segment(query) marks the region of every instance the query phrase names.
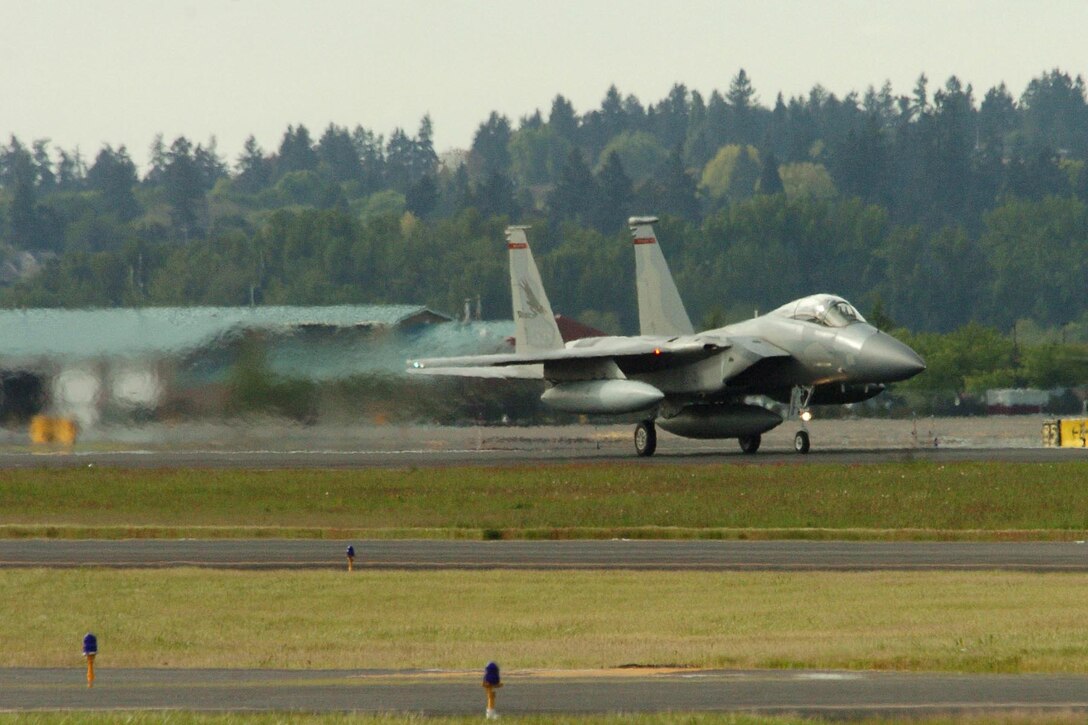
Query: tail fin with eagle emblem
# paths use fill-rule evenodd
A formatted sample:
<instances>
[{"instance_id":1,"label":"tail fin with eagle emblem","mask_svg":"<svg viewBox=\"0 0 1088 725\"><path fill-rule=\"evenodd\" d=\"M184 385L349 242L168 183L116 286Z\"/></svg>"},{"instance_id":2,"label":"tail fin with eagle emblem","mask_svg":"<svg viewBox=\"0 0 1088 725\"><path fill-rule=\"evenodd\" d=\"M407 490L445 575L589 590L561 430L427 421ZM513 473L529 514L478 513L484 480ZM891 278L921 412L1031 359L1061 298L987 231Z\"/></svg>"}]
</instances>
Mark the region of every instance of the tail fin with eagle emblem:
<instances>
[{"instance_id":1,"label":"tail fin with eagle emblem","mask_svg":"<svg viewBox=\"0 0 1088 725\"><path fill-rule=\"evenodd\" d=\"M515 351L519 354L528 354L564 348L564 344L547 297L525 233L527 226L510 226L506 230L515 332Z\"/></svg>"}]
</instances>

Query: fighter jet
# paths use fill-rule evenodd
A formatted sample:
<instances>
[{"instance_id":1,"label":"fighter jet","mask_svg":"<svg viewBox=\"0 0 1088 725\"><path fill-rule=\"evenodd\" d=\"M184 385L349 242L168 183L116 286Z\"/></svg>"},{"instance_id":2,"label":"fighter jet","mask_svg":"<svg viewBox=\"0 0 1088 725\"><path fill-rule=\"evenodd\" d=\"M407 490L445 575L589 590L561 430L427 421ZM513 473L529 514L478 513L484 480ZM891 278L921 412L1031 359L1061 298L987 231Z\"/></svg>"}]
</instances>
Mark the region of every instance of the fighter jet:
<instances>
[{"instance_id":1,"label":"fighter jet","mask_svg":"<svg viewBox=\"0 0 1088 725\"><path fill-rule=\"evenodd\" d=\"M498 378L542 378L547 384L541 400L552 408L573 413L596 414L646 413L633 432L637 456L653 456L657 445L656 426L685 438L737 439L743 453L755 453L761 445L761 435L789 419L799 418L802 426L793 439L796 451L807 454L811 442L806 423L811 418L810 405L855 403L879 394L887 383L905 380L926 369L923 360L908 346L870 325L847 300L832 294L816 294L795 300L766 314L723 327L695 333L652 227L656 217L632 217L629 221L634 243L640 335L593 337L563 343L522 226L510 226L506 232L515 325L515 353L409 360L409 373ZM769 399L789 405L786 417L757 401Z\"/></svg>"}]
</instances>

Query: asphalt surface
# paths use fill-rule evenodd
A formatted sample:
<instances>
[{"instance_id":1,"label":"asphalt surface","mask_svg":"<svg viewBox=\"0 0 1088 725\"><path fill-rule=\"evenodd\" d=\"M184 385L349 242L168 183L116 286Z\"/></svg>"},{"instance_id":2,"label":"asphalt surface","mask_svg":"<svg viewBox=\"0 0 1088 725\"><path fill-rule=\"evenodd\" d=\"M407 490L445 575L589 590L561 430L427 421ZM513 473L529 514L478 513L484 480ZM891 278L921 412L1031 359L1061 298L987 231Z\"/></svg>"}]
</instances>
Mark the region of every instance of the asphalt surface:
<instances>
[{"instance_id":1,"label":"asphalt surface","mask_svg":"<svg viewBox=\"0 0 1088 725\"><path fill-rule=\"evenodd\" d=\"M1088 676L968 675L832 671L614 670L605 672L545 671L504 672L504 687L497 691L496 709L500 714L686 711L742 711L839 717L896 716L941 713L1020 711L1088 711ZM108 655L99 654L94 689L86 688L84 669L0 669L0 710L149 710L417 712L427 714L484 714L485 696L480 683L483 672L446 672L109 669Z\"/></svg>"},{"instance_id":2,"label":"asphalt surface","mask_svg":"<svg viewBox=\"0 0 1088 725\"><path fill-rule=\"evenodd\" d=\"M310 449L286 450L273 449L125 450L121 451L77 450L12 451L0 452L0 469L97 466L132 468L205 468L270 469L319 468L336 469L459 466L547 465L572 462L631 463L648 466L693 464L706 465L756 465L857 464L928 461L947 463L970 461L992 461L1014 463L1037 463L1088 460L1088 453L1082 449L1031 448L883 448L814 450L805 455L783 450L761 451L754 455L747 455L728 447L678 446L642 460L620 447L541 447L527 445L523 447L473 449L332 450Z\"/></svg>"},{"instance_id":3,"label":"asphalt surface","mask_svg":"<svg viewBox=\"0 0 1088 725\"><path fill-rule=\"evenodd\" d=\"M30 540L0 540L0 568L100 566L122 568L145 568L191 566L228 569L346 569L346 547L354 545L356 569L522 569L545 570L592 569L747 571L994 570L1011 570L1035 572L1088 572L1088 544L1073 542L903 542L634 540L512 541L395 540L344 541L324 540Z\"/></svg>"}]
</instances>

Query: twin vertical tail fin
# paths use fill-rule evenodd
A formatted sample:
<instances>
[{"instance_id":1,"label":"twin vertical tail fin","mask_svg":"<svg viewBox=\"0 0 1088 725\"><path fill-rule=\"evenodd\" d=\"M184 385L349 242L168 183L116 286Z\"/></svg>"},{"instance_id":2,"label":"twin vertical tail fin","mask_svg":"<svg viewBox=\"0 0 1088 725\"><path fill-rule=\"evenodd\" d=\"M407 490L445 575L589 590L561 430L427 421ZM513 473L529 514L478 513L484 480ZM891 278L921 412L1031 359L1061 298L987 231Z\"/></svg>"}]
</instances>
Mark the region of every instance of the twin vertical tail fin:
<instances>
[{"instance_id":1,"label":"twin vertical tail fin","mask_svg":"<svg viewBox=\"0 0 1088 725\"><path fill-rule=\"evenodd\" d=\"M563 348L564 344L547 297L525 233L527 226L510 226L506 230L513 309L515 324L515 349L517 353L530 353Z\"/></svg>"},{"instance_id":2,"label":"twin vertical tail fin","mask_svg":"<svg viewBox=\"0 0 1088 725\"><path fill-rule=\"evenodd\" d=\"M657 240L653 225L659 220L655 217L631 217L628 221L634 239L637 297L639 310L640 334L660 336L689 335L695 333Z\"/></svg>"}]
</instances>

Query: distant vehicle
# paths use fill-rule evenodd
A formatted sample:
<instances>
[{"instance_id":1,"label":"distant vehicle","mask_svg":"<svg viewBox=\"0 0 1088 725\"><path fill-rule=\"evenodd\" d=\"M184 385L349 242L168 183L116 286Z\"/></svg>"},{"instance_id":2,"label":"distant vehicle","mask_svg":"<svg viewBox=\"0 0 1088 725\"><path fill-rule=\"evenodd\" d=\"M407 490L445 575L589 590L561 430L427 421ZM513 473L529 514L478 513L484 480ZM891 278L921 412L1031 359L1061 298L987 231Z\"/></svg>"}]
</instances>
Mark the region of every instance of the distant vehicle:
<instances>
[{"instance_id":1,"label":"distant vehicle","mask_svg":"<svg viewBox=\"0 0 1088 725\"><path fill-rule=\"evenodd\" d=\"M870 325L846 299L830 294L816 294L793 301L765 315L695 334L653 230L654 217L633 217L629 221L634 240L640 335L594 337L563 343L527 240L525 226L511 226L506 231L516 335L515 353L409 360L410 373L497 378L540 378L548 384L540 400L554 409L575 413L596 414L647 413L633 433L637 455L652 456L656 449L656 426L686 438L737 439L743 453L756 453L763 434L785 421L779 413L748 401L758 395L789 404L788 418L800 417L802 426L793 439L797 452L808 453L811 440L806 425L812 405L856 403L879 394L887 383L908 379L926 369L924 362L910 347Z\"/></svg>"}]
</instances>

